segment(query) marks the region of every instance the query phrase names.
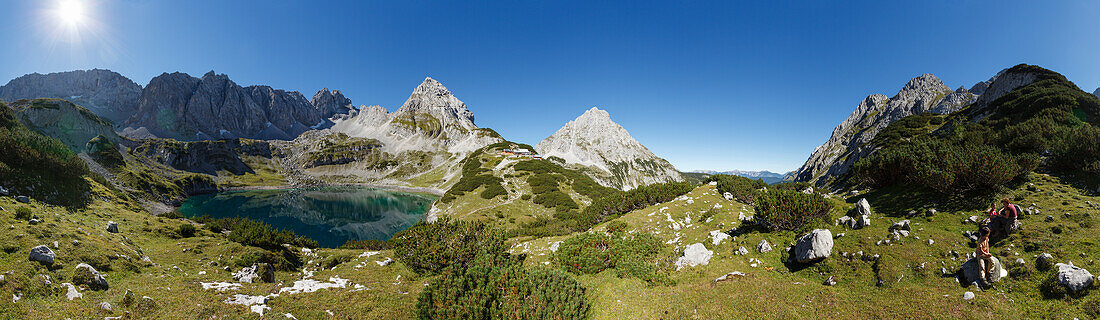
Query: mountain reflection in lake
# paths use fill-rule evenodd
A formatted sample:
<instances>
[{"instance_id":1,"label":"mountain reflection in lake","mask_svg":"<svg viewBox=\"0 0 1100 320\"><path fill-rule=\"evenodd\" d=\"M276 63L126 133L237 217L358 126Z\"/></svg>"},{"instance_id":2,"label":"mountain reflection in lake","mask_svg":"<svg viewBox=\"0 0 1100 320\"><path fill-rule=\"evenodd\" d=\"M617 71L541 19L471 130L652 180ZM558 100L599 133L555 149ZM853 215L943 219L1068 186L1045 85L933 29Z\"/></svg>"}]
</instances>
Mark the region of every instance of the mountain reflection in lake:
<instances>
[{"instance_id":1,"label":"mountain reflection in lake","mask_svg":"<svg viewBox=\"0 0 1100 320\"><path fill-rule=\"evenodd\" d=\"M337 247L349 240L386 240L420 220L436 197L432 196L359 187L324 187L320 188L235 191L189 197L180 208L180 213L190 218L208 215L215 218L242 217L267 223L277 228L292 230L296 233L314 239L323 247Z\"/></svg>"}]
</instances>

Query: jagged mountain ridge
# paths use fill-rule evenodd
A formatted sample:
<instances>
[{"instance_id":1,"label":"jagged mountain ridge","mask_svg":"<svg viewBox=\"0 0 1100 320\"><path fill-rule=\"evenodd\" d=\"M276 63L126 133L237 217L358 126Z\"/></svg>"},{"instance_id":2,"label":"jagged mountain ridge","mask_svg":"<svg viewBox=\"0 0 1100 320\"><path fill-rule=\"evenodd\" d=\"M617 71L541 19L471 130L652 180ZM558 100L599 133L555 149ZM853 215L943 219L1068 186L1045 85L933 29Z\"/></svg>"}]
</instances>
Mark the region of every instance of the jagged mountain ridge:
<instances>
[{"instance_id":1,"label":"jagged mountain ridge","mask_svg":"<svg viewBox=\"0 0 1100 320\"><path fill-rule=\"evenodd\" d=\"M137 112L126 121L127 135L139 137L148 135L185 140L248 138L268 140L290 140L306 131L324 126L327 118L349 110L350 101L325 89L314 96L314 101L325 105L315 105L298 92L280 90L260 85L241 87L224 74L216 74L212 70L198 79L185 73L165 73L153 78L142 92Z\"/></svg>"},{"instance_id":2,"label":"jagged mountain ridge","mask_svg":"<svg viewBox=\"0 0 1100 320\"><path fill-rule=\"evenodd\" d=\"M545 157L555 157L563 159L566 164L580 165L594 169L585 171L602 185L628 190L649 184L684 180L681 174L667 161L657 156L631 136L623 127L612 121L607 111L593 107L574 120L567 123L555 133L538 143L534 148Z\"/></svg>"},{"instance_id":3,"label":"jagged mountain ridge","mask_svg":"<svg viewBox=\"0 0 1100 320\"><path fill-rule=\"evenodd\" d=\"M819 186L836 186L831 184L837 178L846 173L855 162L875 151L876 147L868 144L882 129L897 120L910 115L925 113L947 114L958 111L968 106L967 113L989 113L985 108L993 101L1014 89L1035 82L1036 76L1032 73L1005 73L1010 69L1004 69L988 80L976 83L968 90L962 87L952 91L937 78L928 73L912 79L893 97L888 98L880 93L867 96L848 117L835 128L830 138L822 145L816 148L803 166L798 169L789 179L795 181L812 182Z\"/></svg>"},{"instance_id":4,"label":"jagged mountain ridge","mask_svg":"<svg viewBox=\"0 0 1100 320\"><path fill-rule=\"evenodd\" d=\"M98 69L92 69L44 74L34 73L25 75L11 80L5 85L0 87L0 99L11 102L22 99L49 98L64 99L88 109L94 113L116 125L120 125L137 110L137 102L141 94L142 87L128 78L110 70Z\"/></svg>"}]
</instances>

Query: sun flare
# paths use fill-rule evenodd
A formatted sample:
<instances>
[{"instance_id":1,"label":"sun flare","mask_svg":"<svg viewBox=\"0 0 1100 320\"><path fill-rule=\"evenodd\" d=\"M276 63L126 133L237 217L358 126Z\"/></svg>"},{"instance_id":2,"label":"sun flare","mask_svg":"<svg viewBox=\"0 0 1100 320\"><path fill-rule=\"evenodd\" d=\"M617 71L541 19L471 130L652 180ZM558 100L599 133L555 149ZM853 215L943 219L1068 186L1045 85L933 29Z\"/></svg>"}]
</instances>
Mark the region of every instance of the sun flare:
<instances>
[{"instance_id":1,"label":"sun flare","mask_svg":"<svg viewBox=\"0 0 1100 320\"><path fill-rule=\"evenodd\" d=\"M66 25L71 27L75 27L79 25L84 21L85 17L84 4L77 0L60 0L57 4L56 13L61 22Z\"/></svg>"}]
</instances>

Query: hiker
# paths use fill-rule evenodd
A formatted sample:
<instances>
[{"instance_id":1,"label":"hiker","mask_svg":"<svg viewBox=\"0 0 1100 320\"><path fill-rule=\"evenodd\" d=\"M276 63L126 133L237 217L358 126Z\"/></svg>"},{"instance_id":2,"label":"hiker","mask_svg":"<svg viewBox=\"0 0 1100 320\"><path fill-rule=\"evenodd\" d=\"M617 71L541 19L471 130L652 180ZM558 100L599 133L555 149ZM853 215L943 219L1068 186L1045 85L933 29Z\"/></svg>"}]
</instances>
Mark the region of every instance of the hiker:
<instances>
[{"instance_id":1,"label":"hiker","mask_svg":"<svg viewBox=\"0 0 1100 320\"><path fill-rule=\"evenodd\" d=\"M981 228L979 232L979 238L976 247L976 257L978 258L978 262L980 278L980 285L984 288L988 287L990 284L989 280L992 276L993 269L994 267L989 245L989 238L992 230L987 226Z\"/></svg>"},{"instance_id":2,"label":"hiker","mask_svg":"<svg viewBox=\"0 0 1100 320\"><path fill-rule=\"evenodd\" d=\"M1011 203L1008 198L1003 198L1001 202L1003 206L1001 210L996 210L995 202L991 207L990 216L990 222L991 236L1000 237L1006 237L1015 228L1016 222L1019 212L1019 207Z\"/></svg>"}]
</instances>

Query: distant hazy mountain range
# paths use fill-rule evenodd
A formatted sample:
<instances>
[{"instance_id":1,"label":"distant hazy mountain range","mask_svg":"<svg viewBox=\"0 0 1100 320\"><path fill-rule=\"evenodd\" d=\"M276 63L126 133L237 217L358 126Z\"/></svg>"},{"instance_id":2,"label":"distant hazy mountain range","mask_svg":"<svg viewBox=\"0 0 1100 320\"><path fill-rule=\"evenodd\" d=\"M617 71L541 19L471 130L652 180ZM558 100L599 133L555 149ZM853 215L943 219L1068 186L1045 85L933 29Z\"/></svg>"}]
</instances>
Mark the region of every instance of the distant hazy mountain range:
<instances>
[{"instance_id":1,"label":"distant hazy mountain range","mask_svg":"<svg viewBox=\"0 0 1100 320\"><path fill-rule=\"evenodd\" d=\"M765 170L763 171L755 171L735 170L725 171L703 170L695 170L690 173L715 174L723 174L740 176L755 179L760 179L770 184L782 181L794 173L794 171L783 173L777 173Z\"/></svg>"}]
</instances>

